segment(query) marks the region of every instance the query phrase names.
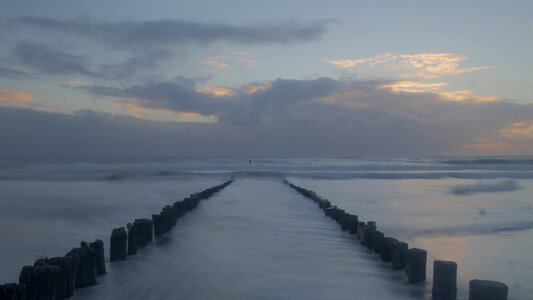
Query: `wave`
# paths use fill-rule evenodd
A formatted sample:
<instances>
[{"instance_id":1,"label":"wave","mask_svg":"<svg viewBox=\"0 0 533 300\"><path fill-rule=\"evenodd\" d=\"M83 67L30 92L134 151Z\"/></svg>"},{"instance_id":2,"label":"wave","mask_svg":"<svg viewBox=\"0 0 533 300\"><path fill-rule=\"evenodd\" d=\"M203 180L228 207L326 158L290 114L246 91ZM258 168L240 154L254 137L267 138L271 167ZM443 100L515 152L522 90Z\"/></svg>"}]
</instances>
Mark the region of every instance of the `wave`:
<instances>
[{"instance_id":1,"label":"wave","mask_svg":"<svg viewBox=\"0 0 533 300\"><path fill-rule=\"evenodd\" d=\"M0 180L99 180L114 181L146 179L168 179L203 176L217 177L297 177L319 179L377 179L390 180L413 179L438 179L449 178L482 180L499 178L506 179L533 179L533 157L484 157L468 158L457 158L419 159L389 158L301 159L254 159L250 165L249 160L237 159L122 159L113 158L88 160L77 159L56 161L44 159L21 160L0 158Z\"/></svg>"},{"instance_id":2,"label":"wave","mask_svg":"<svg viewBox=\"0 0 533 300\"><path fill-rule=\"evenodd\" d=\"M228 170L192 170L176 171L162 170L158 171L144 170L110 171L80 171L52 172L24 172L0 174L0 180L31 180L54 181L97 181L102 180L107 181L130 180L154 180L161 179L165 180L204 177L242 178L251 177L264 177L280 178L293 177L310 179L333 180L367 179L384 180L405 180L414 179L431 180L451 178L458 179L475 179L479 180L500 179L508 179L510 180L492 184L484 183L452 187L451 191L456 194L468 194L480 192L509 191L520 188L514 180L521 179L533 179L533 171L520 170L514 171L461 171L455 172L451 171L441 172L398 172L322 171L258 170L254 171Z\"/></svg>"},{"instance_id":3,"label":"wave","mask_svg":"<svg viewBox=\"0 0 533 300\"><path fill-rule=\"evenodd\" d=\"M533 159L529 158L515 158L511 159L497 158L481 158L477 159L468 159L446 160L440 162L450 165L533 165Z\"/></svg>"},{"instance_id":4,"label":"wave","mask_svg":"<svg viewBox=\"0 0 533 300\"><path fill-rule=\"evenodd\" d=\"M455 227L441 228L429 229L418 231L412 234L413 237L430 236L458 236L481 235L487 235L499 233L522 231L525 231L533 229L533 221L522 221L520 222L514 222L499 224L487 224Z\"/></svg>"},{"instance_id":5,"label":"wave","mask_svg":"<svg viewBox=\"0 0 533 300\"><path fill-rule=\"evenodd\" d=\"M521 189L521 187L516 180L506 180L505 181L497 182L493 183L479 182L475 184L467 185L458 185L451 188L451 192L456 195L469 195L479 193L507 192Z\"/></svg>"}]
</instances>

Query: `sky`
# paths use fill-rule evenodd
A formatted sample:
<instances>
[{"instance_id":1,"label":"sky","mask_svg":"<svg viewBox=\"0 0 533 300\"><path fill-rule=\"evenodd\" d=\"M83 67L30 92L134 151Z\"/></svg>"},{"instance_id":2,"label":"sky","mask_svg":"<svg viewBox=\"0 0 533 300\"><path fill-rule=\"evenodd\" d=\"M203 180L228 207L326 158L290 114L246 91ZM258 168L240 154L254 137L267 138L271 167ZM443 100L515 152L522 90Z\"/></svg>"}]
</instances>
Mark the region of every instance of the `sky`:
<instances>
[{"instance_id":1,"label":"sky","mask_svg":"<svg viewBox=\"0 0 533 300\"><path fill-rule=\"evenodd\" d=\"M5 0L0 3L0 155L63 156L89 155L239 157L340 157L366 155L410 156L433 155L533 155L533 1L343 1L294 0L274 1L239 0L231 1L200 0L196 1L71 1Z\"/></svg>"}]
</instances>

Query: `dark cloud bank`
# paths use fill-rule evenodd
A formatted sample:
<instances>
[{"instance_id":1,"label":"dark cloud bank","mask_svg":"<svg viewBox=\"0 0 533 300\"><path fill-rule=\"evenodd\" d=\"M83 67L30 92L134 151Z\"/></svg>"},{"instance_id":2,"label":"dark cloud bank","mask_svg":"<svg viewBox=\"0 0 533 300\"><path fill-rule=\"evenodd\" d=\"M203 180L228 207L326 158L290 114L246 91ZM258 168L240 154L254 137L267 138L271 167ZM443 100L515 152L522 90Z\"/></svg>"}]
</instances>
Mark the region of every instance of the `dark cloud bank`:
<instances>
[{"instance_id":1,"label":"dark cloud bank","mask_svg":"<svg viewBox=\"0 0 533 300\"><path fill-rule=\"evenodd\" d=\"M220 122L211 124L189 123L162 123L83 110L72 115L42 112L26 109L0 108L0 138L3 142L0 155L167 155L190 156L340 156L363 155L414 155L443 154L482 137L505 143L521 143L532 150L531 139L510 139L500 136L500 130L512 122L533 119L533 105L498 102L490 103L454 102L446 101L433 94L394 93L381 87L384 82L361 82L319 78L312 80L275 80L264 90L248 94L245 88L237 89L232 96L218 97L196 91L194 80L183 80L149 83L122 87L104 86L90 86L83 89L110 101L118 97L127 97L142 107L194 112L216 115Z\"/></svg>"},{"instance_id":2,"label":"dark cloud bank","mask_svg":"<svg viewBox=\"0 0 533 300\"><path fill-rule=\"evenodd\" d=\"M287 44L308 42L318 40L326 33L329 21L305 22L292 21L249 25L233 25L217 23L206 23L178 20L130 21L111 22L96 22L24 16L13 19L7 23L30 36L22 35L13 47L13 64L17 64L39 74L61 76L79 75L102 79L124 79L132 77L138 73L157 68L162 62L175 56L178 50L190 46L204 46L218 42L225 42L235 44ZM102 62L100 57L94 54L101 52L107 55L111 52L119 54L127 59L114 63ZM0 65L0 76L19 80L24 74ZM91 45L93 53L90 57L79 55L72 51L83 52L85 45ZM58 36L64 41L71 41L70 46L52 44L47 40L55 40ZM24 37L30 41L24 41Z\"/></svg>"},{"instance_id":3,"label":"dark cloud bank","mask_svg":"<svg viewBox=\"0 0 533 300\"><path fill-rule=\"evenodd\" d=\"M133 48L150 46L171 45L187 43L204 44L220 41L243 43L278 43L282 44L318 40L326 31L326 26L328 22L324 21L309 23L303 23L294 21L284 22L278 24L232 25L217 23L205 23L176 20L130 21L124 21L111 23L99 22L87 22L71 20L60 20L48 18L26 16L17 18L15 23L43 30L92 39L118 48L127 47Z\"/></svg>"}]
</instances>

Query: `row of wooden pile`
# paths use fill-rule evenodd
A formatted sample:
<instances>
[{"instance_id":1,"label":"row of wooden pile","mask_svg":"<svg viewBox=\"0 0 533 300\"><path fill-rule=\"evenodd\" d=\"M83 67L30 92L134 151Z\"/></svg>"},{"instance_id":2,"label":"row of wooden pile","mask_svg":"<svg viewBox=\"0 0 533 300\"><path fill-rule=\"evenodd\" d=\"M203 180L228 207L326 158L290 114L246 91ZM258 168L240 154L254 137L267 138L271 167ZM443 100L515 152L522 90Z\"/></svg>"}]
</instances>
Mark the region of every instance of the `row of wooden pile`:
<instances>
[{"instance_id":1,"label":"row of wooden pile","mask_svg":"<svg viewBox=\"0 0 533 300\"><path fill-rule=\"evenodd\" d=\"M298 192L318 204L320 208L324 210L325 214L337 222L343 230L355 235L363 246L379 255L380 260L391 264L393 270L404 270L408 283L424 282L426 278L427 250L415 248L409 248L408 243L392 237L388 237L381 231L377 229L376 223L372 221L362 222L357 215L348 213L334 205L328 200L319 196L314 192L285 181L285 183ZM432 295L434 300L452 300L457 298L457 264L452 261L435 260L433 266L433 278ZM474 279L469 282L469 300L507 300L508 292L508 287L503 283L495 281Z\"/></svg>"},{"instance_id":2,"label":"row of wooden pile","mask_svg":"<svg viewBox=\"0 0 533 300\"><path fill-rule=\"evenodd\" d=\"M38 259L33 266L23 266L19 276L19 283L11 283L0 285L0 300L56 300L67 299L74 295L74 290L97 284L97 276L106 274L104 243L101 239L91 243L81 242L79 247L73 248L64 256ZM156 237L160 236L170 231L176 225L176 221L185 214L197 207L200 201L208 198L233 182L228 181L224 183L193 194L180 201L164 207L160 214L154 214L151 219L137 219L132 223L127 224L127 230L123 227L112 229L110 241L110 262L127 259L127 256L137 254L138 247L144 247Z\"/></svg>"}]
</instances>

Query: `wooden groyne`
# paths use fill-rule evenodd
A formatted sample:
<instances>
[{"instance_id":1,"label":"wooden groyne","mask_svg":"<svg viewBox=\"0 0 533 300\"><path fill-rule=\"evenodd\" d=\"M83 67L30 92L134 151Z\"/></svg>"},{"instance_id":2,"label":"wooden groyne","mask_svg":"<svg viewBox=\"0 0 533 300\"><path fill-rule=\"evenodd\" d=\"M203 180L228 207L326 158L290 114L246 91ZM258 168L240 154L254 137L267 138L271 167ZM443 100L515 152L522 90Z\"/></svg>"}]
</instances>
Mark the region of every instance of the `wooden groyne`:
<instances>
[{"instance_id":1,"label":"wooden groyne","mask_svg":"<svg viewBox=\"0 0 533 300\"><path fill-rule=\"evenodd\" d=\"M106 273L104 243L101 239L90 243L82 241L79 247L73 248L64 256L48 258L41 258L35 261L34 266L23 266L19 276L19 282L0 285L0 300L56 300L67 299L74 295L75 289L83 288L97 284L97 277ZM128 256L137 254L138 249L147 245L154 240L154 236L158 237L172 230L178 219L198 206L199 202L210 197L230 184L232 180L186 197L186 198L171 205L165 206L159 214L154 214L151 219L137 219L127 225L127 230L123 227L113 229L110 238L110 262L126 260Z\"/></svg>"},{"instance_id":2,"label":"wooden groyne","mask_svg":"<svg viewBox=\"0 0 533 300\"><path fill-rule=\"evenodd\" d=\"M358 238L362 246L376 253L383 262L391 263L391 270L404 270L407 283L418 283L426 280L426 273L427 253L424 249L409 248L408 243L400 241L396 238L387 236L377 228L376 223L372 221L362 222L357 215L349 213L334 205L328 200L319 196L314 192L285 181L287 185L302 195L318 204L325 214L338 223L343 231L347 231ZM433 266L433 275L432 296L434 300L452 300L457 298L457 264L452 261L435 260ZM506 300L508 296L508 286L503 283L495 281L474 279L469 282L469 300Z\"/></svg>"}]
</instances>

